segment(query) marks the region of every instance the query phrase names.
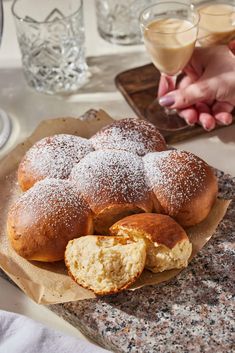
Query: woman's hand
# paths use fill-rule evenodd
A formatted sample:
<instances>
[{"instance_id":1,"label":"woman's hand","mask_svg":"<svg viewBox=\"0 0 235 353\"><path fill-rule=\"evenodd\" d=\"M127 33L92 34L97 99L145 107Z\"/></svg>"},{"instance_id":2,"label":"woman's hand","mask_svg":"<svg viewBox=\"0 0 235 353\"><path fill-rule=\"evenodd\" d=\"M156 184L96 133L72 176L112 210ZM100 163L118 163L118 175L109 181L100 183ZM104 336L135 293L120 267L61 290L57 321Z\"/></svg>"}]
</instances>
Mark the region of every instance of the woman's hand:
<instances>
[{"instance_id":1,"label":"woman's hand","mask_svg":"<svg viewBox=\"0 0 235 353\"><path fill-rule=\"evenodd\" d=\"M189 63L184 70L185 75L175 90L173 81L171 77L162 75L160 81L158 94L159 98L159 103L163 106L178 110L178 114L190 125L194 125L195 123L199 123L208 131L214 129L216 123L225 125L229 125L232 121L232 117L231 113L235 105L235 57L227 46L218 46L209 48L196 48L192 57Z\"/></svg>"}]
</instances>

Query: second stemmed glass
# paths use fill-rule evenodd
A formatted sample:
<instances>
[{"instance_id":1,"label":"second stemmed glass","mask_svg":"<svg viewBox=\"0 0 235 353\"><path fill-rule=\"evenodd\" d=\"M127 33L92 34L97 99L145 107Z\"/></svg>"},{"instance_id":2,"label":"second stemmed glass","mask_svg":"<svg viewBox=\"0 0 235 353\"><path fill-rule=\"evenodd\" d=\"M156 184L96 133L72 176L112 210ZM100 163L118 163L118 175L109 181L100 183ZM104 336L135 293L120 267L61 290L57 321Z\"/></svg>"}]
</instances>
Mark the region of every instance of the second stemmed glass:
<instances>
[{"instance_id":1,"label":"second stemmed glass","mask_svg":"<svg viewBox=\"0 0 235 353\"><path fill-rule=\"evenodd\" d=\"M177 2L165 1L146 8L140 15L140 24L144 39L144 43L153 63L162 75L167 75L172 77L175 83L177 77L186 65L192 56L197 38L199 19L199 15L193 5ZM147 119L155 123L159 128L170 129L180 129L185 125L182 119L178 117L177 112L168 109L164 109L159 106L158 99L156 99L148 108L146 113Z\"/></svg>"},{"instance_id":2,"label":"second stemmed glass","mask_svg":"<svg viewBox=\"0 0 235 353\"><path fill-rule=\"evenodd\" d=\"M199 29L198 38L198 43L203 47L213 46L227 44L231 41L235 39L235 0L214 0L204 1L200 0L194 2L200 15Z\"/></svg>"}]
</instances>

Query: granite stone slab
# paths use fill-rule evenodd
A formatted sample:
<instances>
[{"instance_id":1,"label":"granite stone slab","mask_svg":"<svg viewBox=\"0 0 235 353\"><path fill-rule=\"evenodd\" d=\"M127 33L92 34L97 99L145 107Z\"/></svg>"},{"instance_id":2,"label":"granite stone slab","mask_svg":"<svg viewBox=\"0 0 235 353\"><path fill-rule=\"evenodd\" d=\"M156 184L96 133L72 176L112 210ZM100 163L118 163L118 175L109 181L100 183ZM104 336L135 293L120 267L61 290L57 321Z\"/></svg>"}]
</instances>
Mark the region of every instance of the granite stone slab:
<instances>
[{"instance_id":1,"label":"granite stone slab","mask_svg":"<svg viewBox=\"0 0 235 353\"><path fill-rule=\"evenodd\" d=\"M135 291L126 291L115 295L89 300L53 305L48 307L87 335L104 347L115 352L142 353L185 353L189 352L197 353L201 352L210 353L230 353L235 352L235 300L235 264L234 247L235 231L235 202L233 201L224 219L221 223L212 239L194 259L187 268L175 279L157 286L148 286ZM220 190L220 197L235 199L235 179L218 171Z\"/></svg>"}]
</instances>

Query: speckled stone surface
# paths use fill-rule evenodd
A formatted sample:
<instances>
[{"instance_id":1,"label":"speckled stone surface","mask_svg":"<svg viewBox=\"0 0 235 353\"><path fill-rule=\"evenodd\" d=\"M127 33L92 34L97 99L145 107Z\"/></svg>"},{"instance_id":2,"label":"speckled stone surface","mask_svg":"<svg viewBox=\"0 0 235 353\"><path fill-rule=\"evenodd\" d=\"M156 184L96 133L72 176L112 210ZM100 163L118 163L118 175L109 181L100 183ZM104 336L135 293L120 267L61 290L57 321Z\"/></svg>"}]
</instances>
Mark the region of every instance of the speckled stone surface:
<instances>
[{"instance_id":1,"label":"speckled stone surface","mask_svg":"<svg viewBox=\"0 0 235 353\"><path fill-rule=\"evenodd\" d=\"M103 346L115 352L146 353L179 353L183 352L230 353L235 351L235 265L234 247L235 229L235 201L230 206L228 211L212 239L201 252L177 278L167 283L156 286L148 286L132 292L127 291L111 296L77 302L49 306L50 308L78 328L86 335L93 339ZM227 198L235 198L235 179L225 175L221 172L217 172L220 183L220 196Z\"/></svg>"}]
</instances>

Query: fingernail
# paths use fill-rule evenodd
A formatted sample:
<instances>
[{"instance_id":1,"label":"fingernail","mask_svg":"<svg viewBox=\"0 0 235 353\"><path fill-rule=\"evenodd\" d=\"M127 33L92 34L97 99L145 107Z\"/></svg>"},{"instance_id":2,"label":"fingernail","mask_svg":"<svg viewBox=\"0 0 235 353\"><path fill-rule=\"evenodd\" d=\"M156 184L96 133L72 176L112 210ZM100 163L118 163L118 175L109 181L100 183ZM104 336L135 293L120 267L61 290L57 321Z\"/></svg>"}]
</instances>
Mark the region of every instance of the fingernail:
<instances>
[{"instance_id":1,"label":"fingernail","mask_svg":"<svg viewBox=\"0 0 235 353\"><path fill-rule=\"evenodd\" d=\"M185 119L185 120L187 124L187 125L192 126L196 125L195 124L195 122L194 122L189 119Z\"/></svg>"},{"instance_id":2,"label":"fingernail","mask_svg":"<svg viewBox=\"0 0 235 353\"><path fill-rule=\"evenodd\" d=\"M231 118L230 120L225 123L225 125L230 125L232 123L233 119Z\"/></svg>"},{"instance_id":3,"label":"fingernail","mask_svg":"<svg viewBox=\"0 0 235 353\"><path fill-rule=\"evenodd\" d=\"M210 123L212 124L204 124L204 126L203 126L205 130L209 132L213 130L215 127L215 123Z\"/></svg>"},{"instance_id":4,"label":"fingernail","mask_svg":"<svg viewBox=\"0 0 235 353\"><path fill-rule=\"evenodd\" d=\"M214 129L213 125L212 127L204 126L204 129L209 132Z\"/></svg>"},{"instance_id":5,"label":"fingernail","mask_svg":"<svg viewBox=\"0 0 235 353\"><path fill-rule=\"evenodd\" d=\"M224 112L220 112L222 113L215 114L215 118L216 118L218 124L219 122L223 125L230 125L232 123L233 119L232 115L230 113Z\"/></svg>"},{"instance_id":6,"label":"fingernail","mask_svg":"<svg viewBox=\"0 0 235 353\"><path fill-rule=\"evenodd\" d=\"M233 120L232 116L227 118L226 118L224 122L225 125L230 125L231 124Z\"/></svg>"},{"instance_id":7,"label":"fingernail","mask_svg":"<svg viewBox=\"0 0 235 353\"><path fill-rule=\"evenodd\" d=\"M231 118L227 118L222 121L220 121L222 125L225 125L226 126L231 124L232 122L232 116Z\"/></svg>"},{"instance_id":8,"label":"fingernail","mask_svg":"<svg viewBox=\"0 0 235 353\"><path fill-rule=\"evenodd\" d=\"M162 97L159 99L159 104L162 106L168 107L174 104L175 102L174 97L171 95L167 95Z\"/></svg>"}]
</instances>

